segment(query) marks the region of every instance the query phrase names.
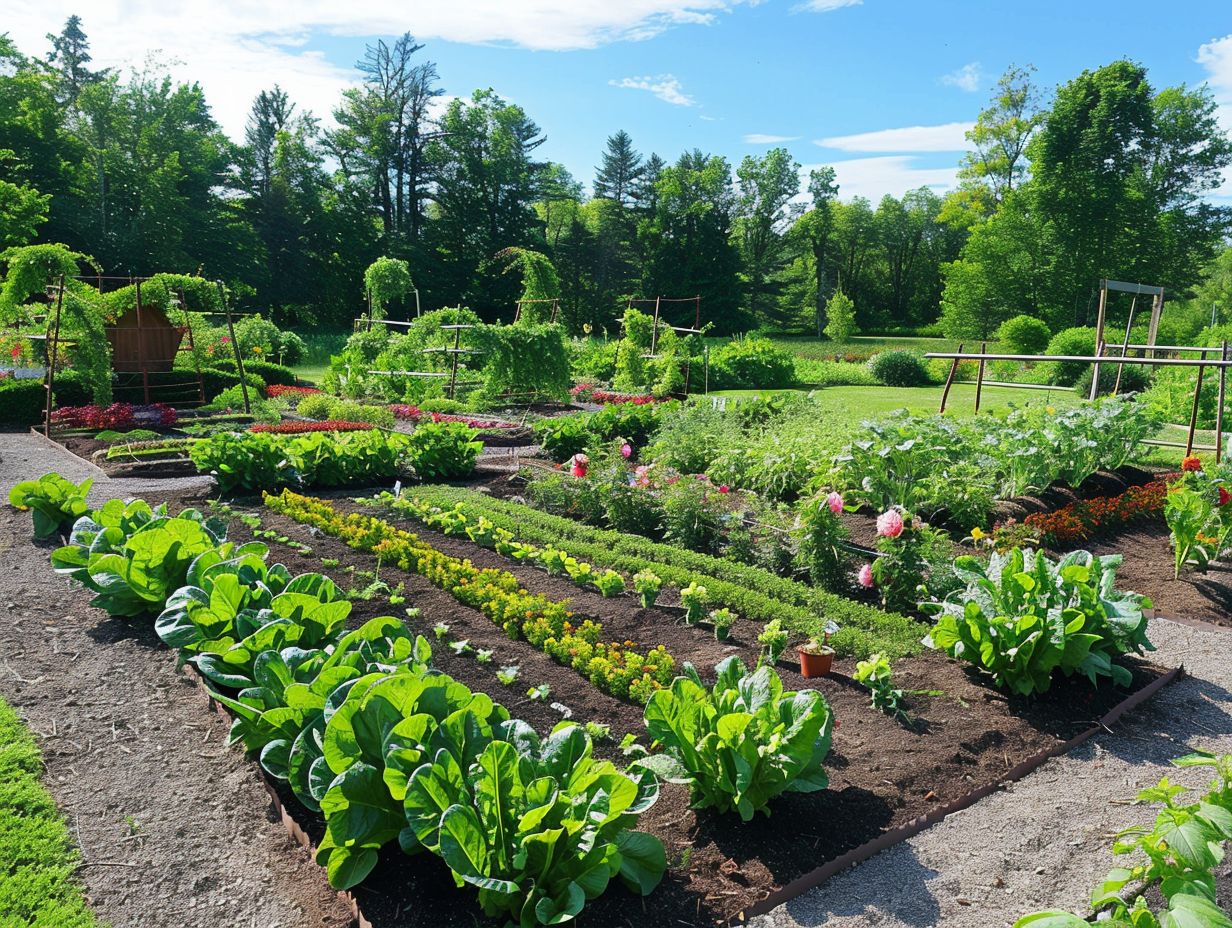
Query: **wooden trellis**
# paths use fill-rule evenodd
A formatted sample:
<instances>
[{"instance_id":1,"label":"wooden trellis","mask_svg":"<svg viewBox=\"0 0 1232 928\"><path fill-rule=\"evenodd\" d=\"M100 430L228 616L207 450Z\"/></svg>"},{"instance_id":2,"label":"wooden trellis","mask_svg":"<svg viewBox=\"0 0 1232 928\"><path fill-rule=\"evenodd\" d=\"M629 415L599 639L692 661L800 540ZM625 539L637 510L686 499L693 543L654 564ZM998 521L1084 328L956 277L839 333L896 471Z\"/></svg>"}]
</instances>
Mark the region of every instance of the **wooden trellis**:
<instances>
[{"instance_id":1,"label":"wooden trellis","mask_svg":"<svg viewBox=\"0 0 1232 928\"><path fill-rule=\"evenodd\" d=\"M461 344L462 331L476 328L474 324L443 324L440 331L452 331L454 335L453 347L437 347L421 349L421 354L447 354L450 358L450 368L449 372L429 371L413 371L369 370L368 374L387 376L402 376L429 379L438 379L449 378L448 397L451 401L456 398L456 390L458 386L473 386L482 382L473 380L463 381L458 380L459 361L462 356L482 354L478 349L463 348Z\"/></svg>"},{"instance_id":2,"label":"wooden trellis","mask_svg":"<svg viewBox=\"0 0 1232 928\"><path fill-rule=\"evenodd\" d=\"M693 334L700 335L706 330L701 326L700 312L700 295L689 297L673 298L658 296L654 300L629 298L627 308L634 308L635 304L654 304L651 348L649 352L642 356L646 359L657 359L661 356L657 352L659 326L662 326L678 333L689 335ZM695 319L692 327L674 326L662 320L661 316L662 308L665 303L693 303L695 307ZM691 378L691 358L685 357L685 381L684 392L687 396ZM707 389L708 393L708 352L703 348L704 362L706 369Z\"/></svg>"},{"instance_id":3,"label":"wooden trellis","mask_svg":"<svg viewBox=\"0 0 1232 928\"><path fill-rule=\"evenodd\" d=\"M1144 347L1153 352L1165 349L1200 353L1200 358L1121 357L1116 359L1120 365L1131 364L1159 367L1181 367L1198 368L1187 438L1185 444L1155 439L1145 439L1144 443L1161 447L1184 448L1187 456L1195 450L1214 451L1216 463L1223 460L1224 411L1227 388L1227 372L1232 363L1228 341L1224 340L1218 349L1184 346L1133 346L1126 343L1128 348ZM963 361L978 361L976 388L975 411L979 413L982 390L984 385L1016 388L1041 386L984 381L985 363L989 361L1099 363L1101 356L1099 350L1094 356L987 354L983 343L979 353L965 352L961 343L957 352L929 352L925 358L951 359L952 363L942 394L939 412L944 413L959 364ZM1201 387L1206 367L1218 370L1218 391L1214 446L1195 446L1195 439ZM1218 360L1206 359L1208 353L1219 353Z\"/></svg>"},{"instance_id":4,"label":"wooden trellis","mask_svg":"<svg viewBox=\"0 0 1232 928\"><path fill-rule=\"evenodd\" d=\"M516 324L520 319L522 311L524 305L539 304L546 303L550 304L550 315L549 322L553 324L557 322L560 308L560 298L547 298L545 299L520 299L516 301L515 315L513 321Z\"/></svg>"}]
</instances>

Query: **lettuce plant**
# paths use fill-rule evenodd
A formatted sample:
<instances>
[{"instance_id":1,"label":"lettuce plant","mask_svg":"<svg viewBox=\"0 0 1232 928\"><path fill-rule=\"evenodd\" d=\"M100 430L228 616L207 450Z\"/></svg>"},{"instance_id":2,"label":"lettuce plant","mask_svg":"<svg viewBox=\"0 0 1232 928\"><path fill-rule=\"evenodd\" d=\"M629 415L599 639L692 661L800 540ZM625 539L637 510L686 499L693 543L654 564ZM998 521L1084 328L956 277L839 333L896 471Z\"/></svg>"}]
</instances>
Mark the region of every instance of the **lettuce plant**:
<instances>
[{"instance_id":1,"label":"lettuce plant","mask_svg":"<svg viewBox=\"0 0 1232 928\"><path fill-rule=\"evenodd\" d=\"M649 734L665 751L637 762L669 781L690 785L694 808L714 807L721 812L735 811L747 822L759 811L769 814L768 802L783 792L813 792L826 788L829 780L821 765L830 746L833 718L824 696L816 690L784 691L780 677L765 664L751 673L738 657L729 657L716 667L717 681L707 690L693 665L684 664L684 675L676 678L670 689L656 691L648 701L643 717Z\"/></svg>"},{"instance_id":2,"label":"lettuce plant","mask_svg":"<svg viewBox=\"0 0 1232 928\"><path fill-rule=\"evenodd\" d=\"M1116 685L1129 685L1131 673L1113 662L1114 656L1153 650L1146 636L1147 619L1143 612L1152 602L1142 595L1115 590L1116 570L1122 559L1120 555L1095 556L1083 551L1073 552L1056 561L1031 549L1018 549L993 554L987 566L974 557L959 557L954 564L957 576L966 585L940 602L921 603L921 610L937 616L936 625L923 642L956 658L970 661L992 677L997 686L1025 696L1049 690L1054 672L1085 675L1094 686L1100 677L1110 677Z\"/></svg>"},{"instance_id":3,"label":"lettuce plant","mask_svg":"<svg viewBox=\"0 0 1232 928\"><path fill-rule=\"evenodd\" d=\"M46 539L57 533L65 524L71 524L91 510L86 501L93 480L89 477L80 484L75 484L56 473L48 473L35 480L19 482L10 492L9 503L17 509L32 511L34 534L35 539Z\"/></svg>"},{"instance_id":4,"label":"lettuce plant","mask_svg":"<svg viewBox=\"0 0 1232 928\"><path fill-rule=\"evenodd\" d=\"M611 598L619 595L624 592L625 584L623 576L615 571L609 569L601 573L597 573L591 578L591 582L604 598Z\"/></svg>"},{"instance_id":5,"label":"lettuce plant","mask_svg":"<svg viewBox=\"0 0 1232 928\"><path fill-rule=\"evenodd\" d=\"M633 585L640 598L643 608L652 608L663 585L662 579L651 570L640 570L633 577Z\"/></svg>"}]
</instances>

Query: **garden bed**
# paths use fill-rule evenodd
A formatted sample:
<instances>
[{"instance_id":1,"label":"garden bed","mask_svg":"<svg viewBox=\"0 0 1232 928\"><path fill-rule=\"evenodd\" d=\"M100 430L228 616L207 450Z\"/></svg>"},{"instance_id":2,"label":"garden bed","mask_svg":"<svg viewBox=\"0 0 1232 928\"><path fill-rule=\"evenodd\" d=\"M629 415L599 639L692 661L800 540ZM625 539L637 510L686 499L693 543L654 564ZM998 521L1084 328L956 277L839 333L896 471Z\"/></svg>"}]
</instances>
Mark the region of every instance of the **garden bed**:
<instances>
[{"instance_id":1,"label":"garden bed","mask_svg":"<svg viewBox=\"0 0 1232 928\"><path fill-rule=\"evenodd\" d=\"M895 683L907 690L941 691L909 697L916 728L907 728L868 707L868 694L841 671L821 681L805 681L786 665L779 668L787 688L817 687L828 698L840 723L826 764L831 788L816 794L787 794L773 804L774 815L745 824L737 817L692 812L684 788L665 784L660 801L638 826L659 836L667 846L670 870L662 886L643 903L656 924L711 924L749 910L792 882L865 843L1002 780L1020 764L1053 751L1089 728L1128 693L1106 686L1093 691L1086 682L1059 682L1048 695L1032 702L1004 697L954 662L932 653L898 663ZM489 619L418 577L385 566L380 577L391 585L403 583L407 604L423 611L411 624L427 635L437 621L450 624L449 636L495 652L494 663L485 666L434 641L435 664L465 685L487 692L543 731L563 717L553 702L569 707L575 720L609 723L614 738L642 729L640 707L608 696L524 641L511 641ZM443 552L514 572L530 590L570 601L578 616L602 620L607 638L626 636L644 646L663 643L678 660L691 660L707 671L718 658L734 652L751 661L748 630L737 623L733 643L721 646L700 629L683 627L672 608L637 609L628 597L609 600L531 568L519 567L458 537L443 536L416 528L420 538ZM471 895L457 892L436 858L405 859L396 848L387 848L380 868L356 891L366 916L375 925L399 924L399 913L413 908L422 924L471 925L478 916ZM267 529L312 546L310 556L275 547L274 560L284 560L293 571L320 570L323 558L374 570L375 559L265 509L259 511ZM614 925L644 921L641 900L615 888L589 906L585 917L593 924ZM506 689L496 682L491 668L512 662L523 668L517 684ZM1146 662L1130 660L1136 690L1158 678L1162 671ZM357 603L349 624L395 610L376 600ZM551 699L533 702L524 695L529 685L550 684ZM604 742L599 751L619 761L613 742ZM309 834L321 824L300 811ZM339 569L326 569L344 584L354 583Z\"/></svg>"}]
</instances>

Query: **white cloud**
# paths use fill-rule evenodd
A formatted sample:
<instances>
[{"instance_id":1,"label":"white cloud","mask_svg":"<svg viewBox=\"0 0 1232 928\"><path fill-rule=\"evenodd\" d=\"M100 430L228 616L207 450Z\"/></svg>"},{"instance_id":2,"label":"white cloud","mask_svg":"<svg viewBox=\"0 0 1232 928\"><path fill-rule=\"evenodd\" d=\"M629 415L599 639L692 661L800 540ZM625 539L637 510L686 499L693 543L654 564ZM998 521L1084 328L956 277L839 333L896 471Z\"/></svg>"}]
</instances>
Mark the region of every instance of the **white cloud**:
<instances>
[{"instance_id":1,"label":"white cloud","mask_svg":"<svg viewBox=\"0 0 1232 928\"><path fill-rule=\"evenodd\" d=\"M917 165L918 158L906 155L891 155L827 162L835 171L841 199L846 200L859 196L871 200L874 205L887 193L898 197L910 190L925 186L940 192L953 188L956 184L957 166L943 167L921 167ZM807 183L808 173L822 164L810 164L802 167L801 175Z\"/></svg>"},{"instance_id":2,"label":"white cloud","mask_svg":"<svg viewBox=\"0 0 1232 928\"><path fill-rule=\"evenodd\" d=\"M678 78L671 74L663 74L655 76L635 77L628 77L617 80L610 80L609 84L616 87L649 91L660 100L673 105L684 106L695 106L695 100L689 95L684 92Z\"/></svg>"},{"instance_id":3,"label":"white cloud","mask_svg":"<svg viewBox=\"0 0 1232 928\"><path fill-rule=\"evenodd\" d=\"M774 144L798 140L799 136L789 136L758 133L750 133L743 136L743 141L747 144L755 145Z\"/></svg>"},{"instance_id":4,"label":"white cloud","mask_svg":"<svg viewBox=\"0 0 1232 928\"><path fill-rule=\"evenodd\" d=\"M1207 80L1218 106L1217 115L1221 126L1225 131L1232 132L1232 35L1227 35L1202 45L1198 50L1197 61L1207 70ZM1232 169L1226 169L1224 173L1224 184L1217 190L1212 192L1211 197L1232 204Z\"/></svg>"},{"instance_id":5,"label":"white cloud","mask_svg":"<svg viewBox=\"0 0 1232 928\"><path fill-rule=\"evenodd\" d=\"M862 5L863 0L806 0L792 7L792 12L814 12L821 13L828 12L842 8L852 6Z\"/></svg>"},{"instance_id":6,"label":"white cloud","mask_svg":"<svg viewBox=\"0 0 1232 928\"><path fill-rule=\"evenodd\" d=\"M963 151L969 147L965 135L975 124L967 122L955 122L933 126L919 126L889 129L849 135L828 137L815 140L814 144L821 147L853 152L888 152Z\"/></svg>"},{"instance_id":7,"label":"white cloud","mask_svg":"<svg viewBox=\"0 0 1232 928\"><path fill-rule=\"evenodd\" d=\"M940 83L958 88L966 92L976 92L980 90L983 80L983 71L979 62L971 62L939 78Z\"/></svg>"},{"instance_id":8,"label":"white cloud","mask_svg":"<svg viewBox=\"0 0 1232 928\"><path fill-rule=\"evenodd\" d=\"M335 65L307 46L315 35L353 37L396 36L410 28L420 41L437 39L466 43L497 43L537 50L565 50L591 48L614 42L648 39L678 25L707 25L748 0L499 0L468 0L462 3L439 3L426 0L302 0L296 3L254 3L249 0L182 0L176 3L156 3L145 0L99 0L83 8L77 0L47 0L38 4L0 0L0 23L24 53L41 55L47 50L46 33L59 31L69 14L82 12L96 67L140 67L150 51L158 50L178 79L200 81L216 117L231 136L240 137L253 96L277 82L304 108L327 120L341 90L357 80L350 61Z\"/></svg>"}]
</instances>

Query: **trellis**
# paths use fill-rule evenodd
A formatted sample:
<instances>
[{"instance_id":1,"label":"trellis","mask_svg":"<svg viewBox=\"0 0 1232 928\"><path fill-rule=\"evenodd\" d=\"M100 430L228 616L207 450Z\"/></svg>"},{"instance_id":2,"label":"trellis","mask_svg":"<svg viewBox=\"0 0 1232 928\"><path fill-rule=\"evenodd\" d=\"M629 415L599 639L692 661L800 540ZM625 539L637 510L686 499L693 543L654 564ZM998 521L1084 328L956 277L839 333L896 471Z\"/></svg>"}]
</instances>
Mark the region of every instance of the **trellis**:
<instances>
[{"instance_id":1,"label":"trellis","mask_svg":"<svg viewBox=\"0 0 1232 928\"><path fill-rule=\"evenodd\" d=\"M1200 358L1131 357L1124 355L1116 359L1119 365L1132 364L1159 367L1179 367L1198 368L1186 443L1154 439L1143 440L1145 444L1161 447L1184 448L1187 456L1198 450L1214 452L1216 462L1223 460L1224 411L1227 393L1227 372L1232 363L1228 341L1224 340L1218 349L1188 346L1129 345L1127 337L1125 349L1144 348L1154 353L1161 350L1200 353ZM1095 356L990 354L986 352L986 343L982 343L979 353L963 351L964 345L960 343L956 352L929 352L924 357L953 360L943 389L939 412L944 413L959 365L963 361L976 361L978 366L974 412L979 413L983 386L1052 389L1046 386L984 381L985 362L992 361L1087 363L1096 365L1110 359L1097 347ZM1218 370L1218 389L1214 446L1196 446L1195 441L1202 383L1206 368ZM1205 356L1218 352L1219 358L1213 361ZM1098 366L1092 383L1098 386ZM1118 375L1114 396L1121 381Z\"/></svg>"},{"instance_id":2,"label":"trellis","mask_svg":"<svg viewBox=\"0 0 1232 928\"><path fill-rule=\"evenodd\" d=\"M659 330L661 325L677 333L689 335L703 335L705 330L701 325L700 312L700 294L690 297L673 298L658 296L653 299L647 298L637 299L630 297L627 304L627 309L636 308L635 304L653 304L654 308L653 315L652 336L650 352L641 356L646 359L657 359L661 357L657 352ZM693 327L674 326L662 320L661 315L663 305L669 303L693 303L695 307L695 317ZM691 377L691 357L687 356L684 361L685 369L685 378L684 395L688 394ZM703 354L707 392L708 392L708 349L703 345Z\"/></svg>"},{"instance_id":3,"label":"trellis","mask_svg":"<svg viewBox=\"0 0 1232 928\"><path fill-rule=\"evenodd\" d=\"M112 390L122 391L140 389L144 403L148 405L153 401L151 389L166 391L196 387L197 402L203 405L206 401L203 375L199 357L196 352L191 317L183 287L171 295L183 314L184 324L182 334L188 340L177 345L176 354L186 351L192 352L195 379L177 383L151 385L149 376L151 360L146 351L146 337L149 327L144 324L141 284L150 277L121 277L96 274L79 276L74 279L93 283L101 295L107 285L134 286L135 298L137 357L139 370L125 372L141 374L140 384L116 384ZM54 311L49 314L47 335L28 337L32 340L42 340L47 342L47 367L44 379L46 395L44 434L50 438L54 396L55 373L60 359L60 348L73 343L60 338L66 276L61 274L56 283L49 285L47 295L54 300ZM215 281L223 311L202 310L201 315L222 315L226 318L228 332L236 363L246 415L251 413L251 404L241 350L235 334L233 318L222 282ZM174 371L174 357L167 359L154 359L159 363L170 363ZM115 331L117 327L109 325L106 330Z\"/></svg>"},{"instance_id":4,"label":"trellis","mask_svg":"<svg viewBox=\"0 0 1232 928\"><path fill-rule=\"evenodd\" d=\"M539 304L545 303L550 304L550 314L549 323L553 324L557 322L560 308L560 298L544 298L542 299L518 299L516 302L515 312L513 323L516 324L520 319L524 305Z\"/></svg>"},{"instance_id":5,"label":"trellis","mask_svg":"<svg viewBox=\"0 0 1232 928\"><path fill-rule=\"evenodd\" d=\"M462 356L482 354L480 350L473 348L463 348L461 344L462 331L476 328L475 324L455 323L440 325L440 331L453 331L454 338L453 347L432 347L421 349L420 354L447 354L450 359L450 372L426 371L395 371L371 369L367 372L372 375L391 376L402 376L429 379L448 378L447 396L451 400L455 400L457 387L478 385L483 382L474 380L458 381L459 362ZM405 326L411 323L400 323Z\"/></svg>"}]
</instances>

